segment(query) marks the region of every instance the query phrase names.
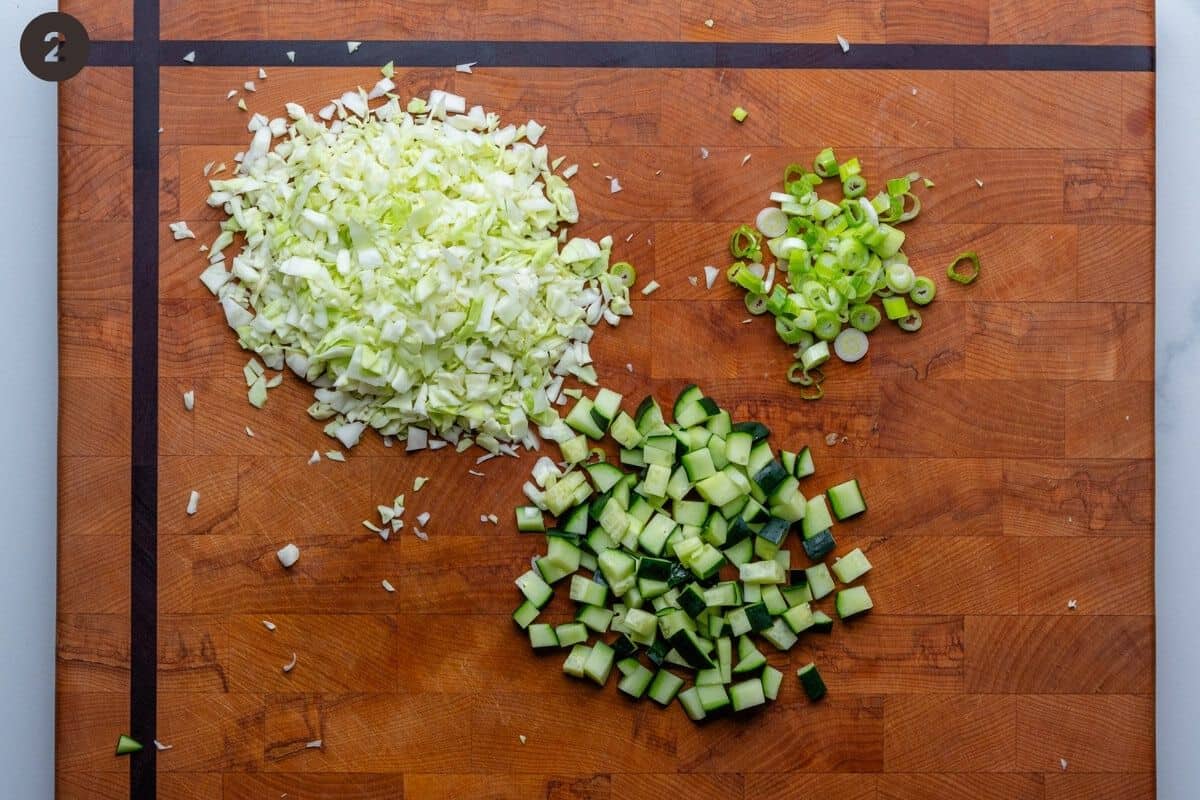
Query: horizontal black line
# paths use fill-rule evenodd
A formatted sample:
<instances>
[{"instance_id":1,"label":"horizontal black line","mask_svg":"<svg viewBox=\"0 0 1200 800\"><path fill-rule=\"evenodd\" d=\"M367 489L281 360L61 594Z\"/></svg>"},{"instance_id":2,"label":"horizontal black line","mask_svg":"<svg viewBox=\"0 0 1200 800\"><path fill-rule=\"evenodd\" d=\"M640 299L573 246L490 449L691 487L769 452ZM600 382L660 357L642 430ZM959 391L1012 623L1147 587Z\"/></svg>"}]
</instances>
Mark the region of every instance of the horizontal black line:
<instances>
[{"instance_id":1,"label":"horizontal black line","mask_svg":"<svg viewBox=\"0 0 1200 800\"><path fill-rule=\"evenodd\" d=\"M125 66L132 66L134 45L131 41L92 40L89 44L88 58L87 62L89 66L102 67Z\"/></svg>"},{"instance_id":2,"label":"horizontal black line","mask_svg":"<svg viewBox=\"0 0 1200 800\"><path fill-rule=\"evenodd\" d=\"M781 44L676 42L366 41L352 54L344 41L315 40L199 41L170 40L161 42L161 65L185 65L184 56L194 51L196 66L289 66L288 51L296 52L295 65L324 66L375 66L391 60L406 67L446 67L473 61L481 67L704 68L1013 70L1032 71L1154 71L1155 55L1153 46L1131 45L988 45L860 44L843 53L837 44L813 43Z\"/></svg>"}]
</instances>

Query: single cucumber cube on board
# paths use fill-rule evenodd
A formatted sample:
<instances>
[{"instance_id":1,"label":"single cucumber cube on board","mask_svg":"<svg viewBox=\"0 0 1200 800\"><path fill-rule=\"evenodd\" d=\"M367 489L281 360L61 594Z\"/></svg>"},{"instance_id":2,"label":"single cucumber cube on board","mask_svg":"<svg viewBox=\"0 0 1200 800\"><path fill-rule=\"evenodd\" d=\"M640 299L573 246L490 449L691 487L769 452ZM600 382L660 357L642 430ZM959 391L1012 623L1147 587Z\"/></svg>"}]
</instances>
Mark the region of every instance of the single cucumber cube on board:
<instances>
[{"instance_id":1,"label":"single cucumber cube on board","mask_svg":"<svg viewBox=\"0 0 1200 800\"><path fill-rule=\"evenodd\" d=\"M517 578L515 583L526 599L538 608L542 608L549 602L553 595L553 588L544 580L536 569L530 569Z\"/></svg>"},{"instance_id":2,"label":"single cucumber cube on board","mask_svg":"<svg viewBox=\"0 0 1200 800\"><path fill-rule=\"evenodd\" d=\"M706 713L700 701L697 687L693 686L678 694L678 698L680 703L688 717L693 721L699 721L705 719Z\"/></svg>"},{"instance_id":3,"label":"single cucumber cube on board","mask_svg":"<svg viewBox=\"0 0 1200 800\"><path fill-rule=\"evenodd\" d=\"M739 578L745 584L781 584L786 582L786 572L777 561L771 560L767 561L759 561L742 564L739 568Z\"/></svg>"},{"instance_id":4,"label":"single cucumber cube on board","mask_svg":"<svg viewBox=\"0 0 1200 800\"><path fill-rule=\"evenodd\" d=\"M827 566L822 562L804 570L808 579L808 584L813 600L819 600L831 593L835 589L835 584Z\"/></svg>"},{"instance_id":5,"label":"single cucumber cube on board","mask_svg":"<svg viewBox=\"0 0 1200 800\"><path fill-rule=\"evenodd\" d=\"M773 620L764 603L757 602L745 607L744 610L747 619L750 625L751 630L756 631L762 631L772 627Z\"/></svg>"},{"instance_id":6,"label":"single cucumber cube on board","mask_svg":"<svg viewBox=\"0 0 1200 800\"><path fill-rule=\"evenodd\" d=\"M614 615L614 610L603 607L583 604L576 613L576 620L597 633L604 633L608 631Z\"/></svg>"},{"instance_id":7,"label":"single cucumber cube on board","mask_svg":"<svg viewBox=\"0 0 1200 800\"><path fill-rule=\"evenodd\" d=\"M574 677L581 678L585 676L585 668L591 653L591 648L582 644L577 644L571 650L563 665L563 672Z\"/></svg>"},{"instance_id":8,"label":"single cucumber cube on board","mask_svg":"<svg viewBox=\"0 0 1200 800\"><path fill-rule=\"evenodd\" d=\"M874 606L865 586L856 586L838 592L835 601L835 607L840 618L844 619L868 611Z\"/></svg>"},{"instance_id":9,"label":"single cucumber cube on board","mask_svg":"<svg viewBox=\"0 0 1200 800\"><path fill-rule=\"evenodd\" d=\"M807 501L805 513L802 523L803 538L810 538L825 530L832 528L833 519L826 504L825 496L818 494Z\"/></svg>"},{"instance_id":10,"label":"single cucumber cube on board","mask_svg":"<svg viewBox=\"0 0 1200 800\"><path fill-rule=\"evenodd\" d=\"M664 669L660 669L655 675L646 693L656 702L665 707L673 700L683 685L683 679Z\"/></svg>"},{"instance_id":11,"label":"single cucumber cube on board","mask_svg":"<svg viewBox=\"0 0 1200 800\"><path fill-rule=\"evenodd\" d=\"M857 480L853 479L829 488L826 493L833 511L839 521L847 519L865 511L866 506Z\"/></svg>"},{"instance_id":12,"label":"single cucumber cube on board","mask_svg":"<svg viewBox=\"0 0 1200 800\"><path fill-rule=\"evenodd\" d=\"M570 570L552 560L548 557L543 557L538 559L533 563L538 572L545 581L552 584L573 573L576 570Z\"/></svg>"},{"instance_id":13,"label":"single cucumber cube on board","mask_svg":"<svg viewBox=\"0 0 1200 800\"><path fill-rule=\"evenodd\" d=\"M531 624L527 629L531 645L535 649L541 648L558 647L559 643L553 626L543 623Z\"/></svg>"},{"instance_id":14,"label":"single cucumber cube on board","mask_svg":"<svg viewBox=\"0 0 1200 800\"><path fill-rule=\"evenodd\" d=\"M796 585L785 587L781 589L783 596L789 607L812 601L812 594L806 582L805 584L797 586Z\"/></svg>"},{"instance_id":15,"label":"single cucumber cube on board","mask_svg":"<svg viewBox=\"0 0 1200 800\"><path fill-rule=\"evenodd\" d=\"M782 618L776 618L771 627L761 632L762 637L781 651L788 651L798 640L797 635L791 631Z\"/></svg>"},{"instance_id":16,"label":"single cucumber cube on board","mask_svg":"<svg viewBox=\"0 0 1200 800\"><path fill-rule=\"evenodd\" d=\"M763 693L766 699L773 701L777 699L779 690L781 686L783 678L783 673L768 665L764 667L761 676L761 680L763 689Z\"/></svg>"},{"instance_id":17,"label":"single cucumber cube on board","mask_svg":"<svg viewBox=\"0 0 1200 800\"><path fill-rule=\"evenodd\" d=\"M747 606L760 603L762 599L762 592L760 584L746 583L742 583L743 601Z\"/></svg>"},{"instance_id":18,"label":"single cucumber cube on board","mask_svg":"<svg viewBox=\"0 0 1200 800\"><path fill-rule=\"evenodd\" d=\"M520 506L515 509L516 522L518 531L525 532L543 532L546 530L543 517L541 510L534 506Z\"/></svg>"},{"instance_id":19,"label":"single cucumber cube on board","mask_svg":"<svg viewBox=\"0 0 1200 800\"><path fill-rule=\"evenodd\" d=\"M730 705L730 699L725 687L719 684L695 687L701 705L707 713L711 713Z\"/></svg>"},{"instance_id":20,"label":"single cucumber cube on board","mask_svg":"<svg viewBox=\"0 0 1200 800\"><path fill-rule=\"evenodd\" d=\"M798 634L814 626L814 617L812 609L808 603L801 603L787 610L781 617L793 632Z\"/></svg>"},{"instance_id":21,"label":"single cucumber cube on board","mask_svg":"<svg viewBox=\"0 0 1200 800\"><path fill-rule=\"evenodd\" d=\"M583 623L577 622L559 624L555 628L555 634L560 647L566 647L586 642L588 635L587 628Z\"/></svg>"},{"instance_id":22,"label":"single cucumber cube on board","mask_svg":"<svg viewBox=\"0 0 1200 800\"><path fill-rule=\"evenodd\" d=\"M795 478L803 478L814 474L815 468L813 459L810 448L806 446L798 453L794 473Z\"/></svg>"},{"instance_id":23,"label":"single cucumber cube on board","mask_svg":"<svg viewBox=\"0 0 1200 800\"><path fill-rule=\"evenodd\" d=\"M640 445L643 438L637 427L633 418L622 410L612 422L609 433L614 440L624 448L632 450Z\"/></svg>"},{"instance_id":24,"label":"single cucumber cube on board","mask_svg":"<svg viewBox=\"0 0 1200 800\"><path fill-rule=\"evenodd\" d=\"M748 636L743 635L739 637L737 645L737 662L732 671L735 674L755 673L767 663L766 658L757 648Z\"/></svg>"},{"instance_id":25,"label":"single cucumber cube on board","mask_svg":"<svg viewBox=\"0 0 1200 800\"><path fill-rule=\"evenodd\" d=\"M622 670L624 677L618 682L618 690L635 699L640 699L645 693L654 677L654 673L634 659L626 659L622 664L632 663L632 667L627 667L629 671Z\"/></svg>"},{"instance_id":26,"label":"single cucumber cube on board","mask_svg":"<svg viewBox=\"0 0 1200 800\"><path fill-rule=\"evenodd\" d=\"M778 585L769 584L762 586L761 593L761 600L766 607L769 613L773 616L778 616L783 614L789 609L789 605L783 595L781 589Z\"/></svg>"},{"instance_id":27,"label":"single cucumber cube on board","mask_svg":"<svg viewBox=\"0 0 1200 800\"><path fill-rule=\"evenodd\" d=\"M832 567L832 571L842 583L849 584L863 575L870 570L872 566L860 548L856 548L849 553L835 561Z\"/></svg>"},{"instance_id":28,"label":"single cucumber cube on board","mask_svg":"<svg viewBox=\"0 0 1200 800\"><path fill-rule=\"evenodd\" d=\"M607 424L602 429L593 415L594 403L586 396L579 399L565 418L566 424L577 432L595 440L602 440Z\"/></svg>"},{"instance_id":29,"label":"single cucumber cube on board","mask_svg":"<svg viewBox=\"0 0 1200 800\"><path fill-rule=\"evenodd\" d=\"M528 600L526 600L513 612L512 617L516 625L523 629L527 629L540 612L539 607Z\"/></svg>"},{"instance_id":30,"label":"single cucumber cube on board","mask_svg":"<svg viewBox=\"0 0 1200 800\"><path fill-rule=\"evenodd\" d=\"M808 558L813 561L821 561L836 548L836 543L831 530L827 529L809 537L804 538L802 544Z\"/></svg>"},{"instance_id":31,"label":"single cucumber cube on board","mask_svg":"<svg viewBox=\"0 0 1200 800\"><path fill-rule=\"evenodd\" d=\"M627 635L621 635L611 645L614 652L614 658L619 660L628 658L636 654L638 647Z\"/></svg>"},{"instance_id":32,"label":"single cucumber cube on board","mask_svg":"<svg viewBox=\"0 0 1200 800\"><path fill-rule=\"evenodd\" d=\"M822 678L812 662L798 669L797 673L799 680L806 694L811 701L815 701L820 699L826 695L826 687Z\"/></svg>"},{"instance_id":33,"label":"single cucumber cube on board","mask_svg":"<svg viewBox=\"0 0 1200 800\"><path fill-rule=\"evenodd\" d=\"M560 448L562 460L568 463L579 463L585 461L588 457L589 453L589 449L586 436L580 434L560 443Z\"/></svg>"},{"instance_id":34,"label":"single cucumber cube on board","mask_svg":"<svg viewBox=\"0 0 1200 800\"><path fill-rule=\"evenodd\" d=\"M597 641L592 647L584 664L583 673L600 687L605 685L612 669L614 657L612 648L603 641Z\"/></svg>"},{"instance_id":35,"label":"single cucumber cube on board","mask_svg":"<svg viewBox=\"0 0 1200 800\"><path fill-rule=\"evenodd\" d=\"M717 662L723 684L731 682L732 668L733 664L732 659L732 649L733 643L731 637L721 637L716 640L718 657Z\"/></svg>"},{"instance_id":36,"label":"single cucumber cube on board","mask_svg":"<svg viewBox=\"0 0 1200 800\"><path fill-rule=\"evenodd\" d=\"M652 638L657 628L657 619L655 615L641 609L631 608L626 611L623 623L624 627L634 636L640 639Z\"/></svg>"},{"instance_id":37,"label":"single cucumber cube on board","mask_svg":"<svg viewBox=\"0 0 1200 800\"><path fill-rule=\"evenodd\" d=\"M582 575L577 574L572 577L570 588L570 599L582 603L598 606L603 605L607 598L607 586L602 585Z\"/></svg>"},{"instance_id":38,"label":"single cucumber cube on board","mask_svg":"<svg viewBox=\"0 0 1200 800\"><path fill-rule=\"evenodd\" d=\"M729 692L733 710L738 711L764 704L766 699L763 688L762 678L752 678L730 686Z\"/></svg>"}]
</instances>

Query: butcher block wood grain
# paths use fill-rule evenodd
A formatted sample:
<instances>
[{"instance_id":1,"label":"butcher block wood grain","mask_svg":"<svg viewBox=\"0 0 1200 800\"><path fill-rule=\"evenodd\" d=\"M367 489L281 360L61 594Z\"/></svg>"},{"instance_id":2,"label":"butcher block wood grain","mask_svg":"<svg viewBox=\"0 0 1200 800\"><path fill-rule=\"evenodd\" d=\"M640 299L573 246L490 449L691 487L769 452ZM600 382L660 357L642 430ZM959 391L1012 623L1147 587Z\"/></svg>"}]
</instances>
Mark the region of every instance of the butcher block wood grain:
<instances>
[{"instance_id":1,"label":"butcher block wood grain","mask_svg":"<svg viewBox=\"0 0 1200 800\"><path fill-rule=\"evenodd\" d=\"M592 348L604 381L634 401L650 391L667 398L693 380L738 416L764 420L780 446L812 446L818 470L805 492L858 476L872 510L841 526L840 548L862 547L876 567L865 580L877 604L871 614L770 658L786 675L780 702L755 716L695 726L678 710L633 703L562 676L560 654L535 654L506 618L518 599L511 582L541 543L516 531L510 514L533 458L474 463L475 453L404 453L371 434L340 463L308 455L338 448L304 412L312 392L289 373L261 411L247 405L240 350L198 275L221 214L206 205L205 163L228 163L247 145L249 114L279 115L286 100L315 110L348 88L375 83L375 69L303 67L301 60L260 80L253 68L165 65L160 71L160 211L159 234L158 669L158 793L161 798L654 798L832 797L841 800L1050 800L1153 797L1153 74L1107 72L899 70L668 69L396 68L401 94L449 88L515 122L538 118L552 154L578 164L579 235L614 234L614 253L662 286L616 329L600 327ZM132 84L130 68L89 68L61 88L58 788L61 798L129 797L128 763L111 755L116 736L128 727L130 667L130 471ZM536 20L515 0L440 2L160 2L163 37L197 39L464 39L717 41L1000 44L1009 43L1152 44L1150 0L972 0L966 3L828 0L794 8L771 2L538 3ZM935 180L905 249L939 289L919 335L881 328L864 363L830 367L826 399L804 404L784 378L790 353L723 280L706 290L702 267L726 265L729 226L753 219L789 163L808 159L825 144L862 158L871 181L916 169ZM430 512L427 543L404 531L386 543L359 523L403 493L410 513ZM100 39L131 36L130 3L68 4ZM945 264L964 249L980 251L984 275L969 289L945 279ZM831 693L819 704L806 702L792 675L807 660L819 663ZM302 547L301 562L285 573L273 553L288 540ZM254 78L246 114L224 96ZM166 224L182 218L199 238L175 243ZM737 103L752 111L741 127L727 117ZM565 620L570 603L558 598L546 616ZM184 513L191 490L201 492L198 513Z\"/></svg>"}]
</instances>

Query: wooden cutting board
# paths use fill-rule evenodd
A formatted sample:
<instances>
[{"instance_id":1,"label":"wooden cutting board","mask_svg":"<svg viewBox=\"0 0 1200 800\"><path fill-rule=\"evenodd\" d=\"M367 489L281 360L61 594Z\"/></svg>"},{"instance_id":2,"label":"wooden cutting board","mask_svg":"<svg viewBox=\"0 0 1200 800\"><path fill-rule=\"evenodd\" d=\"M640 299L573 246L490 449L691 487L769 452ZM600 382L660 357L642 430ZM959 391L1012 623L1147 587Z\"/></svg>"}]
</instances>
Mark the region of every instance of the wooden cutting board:
<instances>
[{"instance_id":1,"label":"wooden cutting board","mask_svg":"<svg viewBox=\"0 0 1200 800\"><path fill-rule=\"evenodd\" d=\"M817 4L674 2L417 3L216 0L200 3L63 2L92 32L94 65L61 87L58 787L60 798L563 798L722 797L1050 800L1154 797L1153 442L1153 26L1150 0L1111 4L1090 0L830 0ZM279 115L286 100L316 108L354 85L371 86L390 57L404 95L446 87L514 121L541 120L551 153L579 163L580 234L614 234L614 254L663 286L616 329L598 330L593 350L605 383L635 399L695 382L739 415L766 421L780 446L812 445L818 470L813 489L858 476L872 510L842 527L841 545L868 551L873 613L771 660L786 670L781 701L754 717L693 726L679 710L632 703L562 676L558 656L536 657L506 619L517 599L511 583L540 542L516 533L510 518L532 459L488 462L474 478L474 455L405 454L369 435L344 463L306 461L332 444L305 414L311 391L290 376L260 412L246 404L242 353L197 277L219 216L206 206L203 167L246 147L248 117L224 96L236 87L252 112ZM871 180L918 170L935 181L905 249L940 288L918 336L881 329L864 364L831 368L825 400L804 404L783 377L790 358L763 318L750 322L734 288L690 284L706 264L726 265L729 228L754 218L789 162L807 160L825 144L862 157ZM429 511L429 542L402 535L385 544L359 522L402 491L412 512ZM969 290L945 280L945 264L966 248L980 251L984 275ZM817 661L830 688L827 700L809 705L791 678L796 664ZM173 746L124 759L111 754L119 732ZM304 551L297 567L282 572L273 551L290 540ZM186 219L200 240L174 243L166 223ZM572 46L588 39L675 43ZM202 494L197 515L184 514L190 490ZM735 104L751 110L744 126L728 118ZM454 73L456 61L479 61L473 75ZM351 57L341 39L372 40Z\"/></svg>"}]
</instances>

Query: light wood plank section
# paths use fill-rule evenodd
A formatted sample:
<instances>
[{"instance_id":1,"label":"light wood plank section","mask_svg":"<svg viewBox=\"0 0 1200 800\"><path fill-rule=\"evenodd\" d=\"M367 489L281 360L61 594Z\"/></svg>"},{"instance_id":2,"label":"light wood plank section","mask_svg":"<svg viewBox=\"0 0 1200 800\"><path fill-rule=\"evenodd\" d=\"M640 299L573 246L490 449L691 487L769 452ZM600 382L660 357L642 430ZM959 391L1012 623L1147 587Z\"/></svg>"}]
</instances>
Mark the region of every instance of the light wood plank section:
<instances>
[{"instance_id":1,"label":"light wood plank section","mask_svg":"<svg viewBox=\"0 0 1200 800\"><path fill-rule=\"evenodd\" d=\"M1005 533L1031 536L1058 535L1151 536L1153 532L1154 479L1152 462L1143 460L1054 461L1045 460L1005 461L1003 473L1004 495L1003 512Z\"/></svg>"},{"instance_id":2,"label":"light wood plank section","mask_svg":"<svg viewBox=\"0 0 1200 800\"><path fill-rule=\"evenodd\" d=\"M1143 616L1107 616L966 617L964 647L966 654L966 686L969 691L982 693L1005 692L1025 694L1067 693L1125 694L1146 693L1153 691L1153 665L1145 656L1154 649L1153 620Z\"/></svg>"},{"instance_id":3,"label":"light wood plank section","mask_svg":"<svg viewBox=\"0 0 1200 800\"><path fill-rule=\"evenodd\" d=\"M1026 695L1016 699L1017 751L1017 768L1024 771L1062 772L1060 758L1068 761L1067 771L1110 773L1148 773L1154 770L1153 697L1146 695Z\"/></svg>"}]
</instances>

